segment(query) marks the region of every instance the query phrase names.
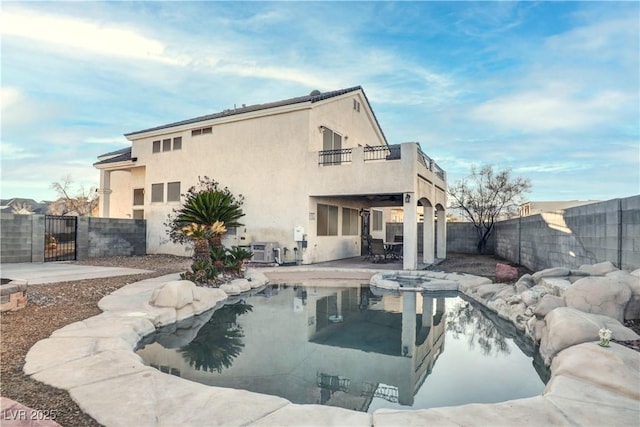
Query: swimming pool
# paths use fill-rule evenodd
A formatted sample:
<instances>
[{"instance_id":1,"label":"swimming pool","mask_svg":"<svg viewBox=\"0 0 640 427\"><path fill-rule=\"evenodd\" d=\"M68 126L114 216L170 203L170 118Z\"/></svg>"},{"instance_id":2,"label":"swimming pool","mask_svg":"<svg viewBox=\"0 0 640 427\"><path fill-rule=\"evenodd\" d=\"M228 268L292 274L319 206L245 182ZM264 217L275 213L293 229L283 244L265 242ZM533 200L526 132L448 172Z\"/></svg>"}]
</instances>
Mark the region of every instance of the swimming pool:
<instances>
[{"instance_id":1,"label":"swimming pool","mask_svg":"<svg viewBox=\"0 0 640 427\"><path fill-rule=\"evenodd\" d=\"M420 409L469 403L489 403L540 395L548 375L538 358L536 349L508 323L486 317L483 310L453 293L386 292L372 288L367 284L344 282L329 286L273 285L229 301L223 306L183 323L160 329L142 341L137 352L146 363L164 372L209 385L240 389L284 397L294 403L329 405L369 412L382 408Z\"/></svg>"}]
</instances>

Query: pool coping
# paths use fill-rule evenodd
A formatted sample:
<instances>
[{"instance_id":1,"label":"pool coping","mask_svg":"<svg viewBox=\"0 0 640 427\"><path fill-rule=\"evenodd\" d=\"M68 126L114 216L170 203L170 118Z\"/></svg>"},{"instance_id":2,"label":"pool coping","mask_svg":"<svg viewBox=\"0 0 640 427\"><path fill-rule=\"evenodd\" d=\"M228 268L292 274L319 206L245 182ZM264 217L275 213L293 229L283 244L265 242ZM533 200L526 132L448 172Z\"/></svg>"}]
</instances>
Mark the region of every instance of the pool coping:
<instances>
[{"instance_id":1,"label":"pool coping","mask_svg":"<svg viewBox=\"0 0 640 427\"><path fill-rule=\"evenodd\" d=\"M599 347L595 342L582 343L561 351L553 361L551 378L541 396L492 404L476 404L419 410L398 410L380 409L370 414L334 407L294 404L285 399L247 391L208 386L163 373L145 365L134 351L139 341L157 328L186 319L223 304L228 297L223 290L197 287L191 302L177 310L171 307L155 307L149 304L152 295L166 284L179 278L174 274L130 284L103 298L99 303L102 314L65 326L34 345L27 354L24 372L35 380L67 390L82 410L102 424L109 426L204 425L314 425L365 426L422 425L636 425L640 417L640 401L638 395L621 390L617 382L639 379L640 353L614 343L608 348ZM305 267L249 269L246 275L250 280L242 282L243 287L256 288L281 276L324 279L329 269ZM447 279L457 283L457 291L463 293L477 285L492 283L489 279L451 272ZM330 268L334 275L360 278L377 274L380 270ZM442 279L444 273L421 271L421 275Z\"/></svg>"}]
</instances>

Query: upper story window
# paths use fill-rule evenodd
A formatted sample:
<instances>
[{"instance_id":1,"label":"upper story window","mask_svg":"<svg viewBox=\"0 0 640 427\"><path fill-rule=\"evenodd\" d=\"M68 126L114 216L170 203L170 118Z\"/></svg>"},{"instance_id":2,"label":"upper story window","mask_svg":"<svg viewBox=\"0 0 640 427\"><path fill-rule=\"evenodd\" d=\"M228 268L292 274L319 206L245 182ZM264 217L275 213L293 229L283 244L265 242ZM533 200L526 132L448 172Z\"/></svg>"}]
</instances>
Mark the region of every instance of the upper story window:
<instances>
[{"instance_id":1,"label":"upper story window","mask_svg":"<svg viewBox=\"0 0 640 427\"><path fill-rule=\"evenodd\" d=\"M353 102L353 109L358 112L360 112L360 109L361 103L354 99Z\"/></svg>"},{"instance_id":2,"label":"upper story window","mask_svg":"<svg viewBox=\"0 0 640 427\"><path fill-rule=\"evenodd\" d=\"M182 137L176 137L172 138L168 138L161 140L156 140L152 142L152 153L156 153L165 152L173 150L181 150L182 146Z\"/></svg>"},{"instance_id":3,"label":"upper story window","mask_svg":"<svg viewBox=\"0 0 640 427\"><path fill-rule=\"evenodd\" d=\"M192 136L195 136L207 134L211 134L212 132L212 127L204 127L206 128L195 129L191 131Z\"/></svg>"},{"instance_id":4,"label":"upper story window","mask_svg":"<svg viewBox=\"0 0 640 427\"><path fill-rule=\"evenodd\" d=\"M323 126L322 128L323 132L323 151L335 151L332 153L325 153L324 158L324 163L330 165L341 164L342 160L340 151L338 151L342 149L342 136L339 134L328 128Z\"/></svg>"},{"instance_id":5,"label":"upper story window","mask_svg":"<svg viewBox=\"0 0 640 427\"><path fill-rule=\"evenodd\" d=\"M162 183L158 183L156 184L152 184L151 187L151 201L152 203L163 202L164 200L164 184Z\"/></svg>"},{"instance_id":6,"label":"upper story window","mask_svg":"<svg viewBox=\"0 0 640 427\"><path fill-rule=\"evenodd\" d=\"M138 189L134 189L133 192L133 205L136 206L144 205L144 191L143 187Z\"/></svg>"},{"instance_id":7,"label":"upper story window","mask_svg":"<svg viewBox=\"0 0 640 427\"><path fill-rule=\"evenodd\" d=\"M167 184L167 201L169 202L176 201L180 202L180 182L170 182L168 183Z\"/></svg>"}]
</instances>

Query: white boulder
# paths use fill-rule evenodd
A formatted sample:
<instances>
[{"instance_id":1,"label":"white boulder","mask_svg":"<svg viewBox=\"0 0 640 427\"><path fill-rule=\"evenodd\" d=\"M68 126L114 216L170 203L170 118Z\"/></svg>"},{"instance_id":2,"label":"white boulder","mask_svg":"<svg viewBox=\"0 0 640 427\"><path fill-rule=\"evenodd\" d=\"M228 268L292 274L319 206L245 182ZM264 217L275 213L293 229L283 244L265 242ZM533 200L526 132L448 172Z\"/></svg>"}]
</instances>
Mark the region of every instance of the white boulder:
<instances>
[{"instance_id":1,"label":"white boulder","mask_svg":"<svg viewBox=\"0 0 640 427\"><path fill-rule=\"evenodd\" d=\"M567 307L574 308L589 313L599 314L608 316L623 322L625 309L631 297L631 291L627 285L615 279L608 277L592 277L581 278L565 291L564 296Z\"/></svg>"}]
</instances>

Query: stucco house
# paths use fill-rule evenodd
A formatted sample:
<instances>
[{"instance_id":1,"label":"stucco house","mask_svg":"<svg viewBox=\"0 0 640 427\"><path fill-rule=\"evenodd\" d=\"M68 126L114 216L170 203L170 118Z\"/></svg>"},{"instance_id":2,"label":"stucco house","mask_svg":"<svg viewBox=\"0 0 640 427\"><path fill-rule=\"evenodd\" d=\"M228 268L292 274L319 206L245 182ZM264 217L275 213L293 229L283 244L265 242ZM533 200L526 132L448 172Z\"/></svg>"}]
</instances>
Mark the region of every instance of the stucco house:
<instances>
[{"instance_id":1,"label":"stucco house","mask_svg":"<svg viewBox=\"0 0 640 427\"><path fill-rule=\"evenodd\" d=\"M430 263L435 257L444 258L446 253L445 218L446 194L446 173L413 142L389 145L362 88L358 86L329 92L314 91L307 95L275 102L242 107L125 134L132 147L100 155L94 165L100 172L100 217L147 219L147 252L188 255L188 248L170 243L163 224L171 210L180 206L182 193L197 183L199 176L207 176L245 197L243 222L246 226L227 234L223 242L228 246L272 242L280 248L280 255L284 260L295 259L304 264L357 256L363 253L363 236L384 237L383 207L404 207L404 226L403 268L415 269L418 263L417 242L417 206L423 206L425 224L423 262ZM438 227L433 229L436 215ZM438 247L434 247L436 232Z\"/></svg>"}]
</instances>

